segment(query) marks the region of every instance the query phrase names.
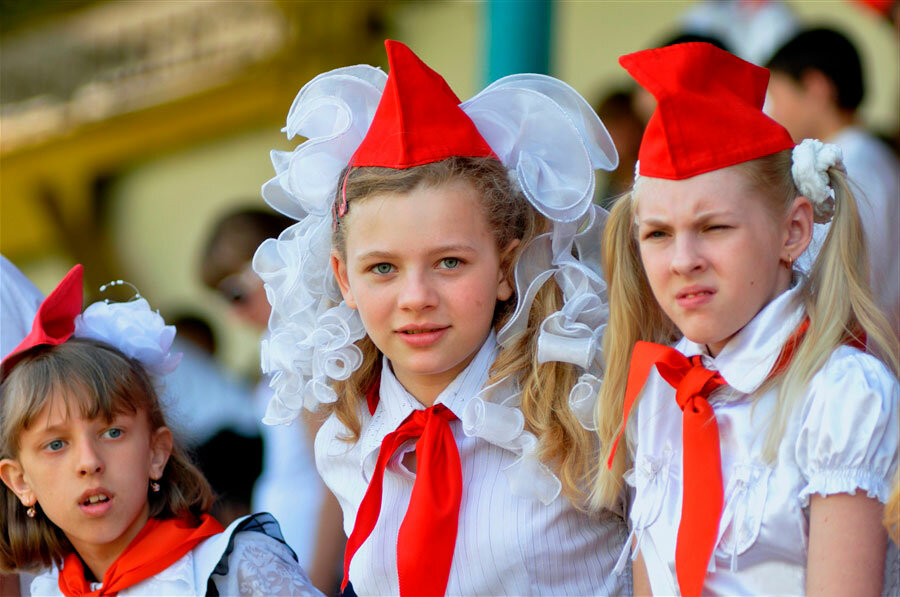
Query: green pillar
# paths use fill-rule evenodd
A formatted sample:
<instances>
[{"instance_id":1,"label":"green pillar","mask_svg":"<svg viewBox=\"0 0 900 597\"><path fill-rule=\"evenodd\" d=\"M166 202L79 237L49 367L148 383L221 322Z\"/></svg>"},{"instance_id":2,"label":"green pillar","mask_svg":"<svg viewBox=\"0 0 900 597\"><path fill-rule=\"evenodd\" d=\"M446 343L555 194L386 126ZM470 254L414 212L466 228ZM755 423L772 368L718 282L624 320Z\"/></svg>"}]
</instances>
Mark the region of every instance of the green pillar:
<instances>
[{"instance_id":1,"label":"green pillar","mask_svg":"<svg viewBox=\"0 0 900 597\"><path fill-rule=\"evenodd\" d=\"M487 54L485 73L486 84L492 82L499 78L510 74L526 72L549 74L550 60L550 34L552 26L552 0L486 0L485 35L485 47Z\"/></svg>"}]
</instances>

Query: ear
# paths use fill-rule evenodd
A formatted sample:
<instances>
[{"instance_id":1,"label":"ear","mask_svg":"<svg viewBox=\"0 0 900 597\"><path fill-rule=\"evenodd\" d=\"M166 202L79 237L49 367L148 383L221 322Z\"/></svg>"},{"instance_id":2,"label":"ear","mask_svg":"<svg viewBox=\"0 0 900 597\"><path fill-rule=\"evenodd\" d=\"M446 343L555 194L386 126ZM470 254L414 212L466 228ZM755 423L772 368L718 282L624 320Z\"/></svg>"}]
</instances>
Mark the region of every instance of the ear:
<instances>
[{"instance_id":1,"label":"ear","mask_svg":"<svg viewBox=\"0 0 900 597\"><path fill-rule=\"evenodd\" d=\"M171 431L166 427L160 427L153 432L151 437L150 464L150 478L157 480L162 477L166 465L173 449L173 436Z\"/></svg>"},{"instance_id":2,"label":"ear","mask_svg":"<svg viewBox=\"0 0 900 597\"><path fill-rule=\"evenodd\" d=\"M37 499L26 479L20 463L15 460L6 458L0 461L0 478L9 489L16 494L22 504L27 507L33 506L37 501Z\"/></svg>"},{"instance_id":3,"label":"ear","mask_svg":"<svg viewBox=\"0 0 900 597\"><path fill-rule=\"evenodd\" d=\"M500 252L500 265L498 275L498 280L497 301L507 301L513 294L514 283L513 279L514 267L512 260L515 250L520 245L520 239L514 239Z\"/></svg>"},{"instance_id":4,"label":"ear","mask_svg":"<svg viewBox=\"0 0 900 597\"><path fill-rule=\"evenodd\" d=\"M346 263L337 250L333 250L331 254L331 264L332 270L337 280L343 298L348 307L355 310L357 307L350 287Z\"/></svg>"},{"instance_id":5,"label":"ear","mask_svg":"<svg viewBox=\"0 0 900 597\"><path fill-rule=\"evenodd\" d=\"M786 218L781 259L789 265L806 250L812 240L813 218L813 210L810 202L805 196L798 196L794 201Z\"/></svg>"}]
</instances>

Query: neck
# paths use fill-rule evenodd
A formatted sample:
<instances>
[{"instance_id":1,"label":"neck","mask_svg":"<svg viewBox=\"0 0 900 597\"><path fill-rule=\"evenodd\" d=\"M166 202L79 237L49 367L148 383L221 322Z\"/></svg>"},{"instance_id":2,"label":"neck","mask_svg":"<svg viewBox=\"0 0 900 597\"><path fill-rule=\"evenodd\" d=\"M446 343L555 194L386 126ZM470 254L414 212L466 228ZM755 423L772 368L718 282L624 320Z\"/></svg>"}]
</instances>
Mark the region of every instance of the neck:
<instances>
[{"instance_id":1,"label":"neck","mask_svg":"<svg viewBox=\"0 0 900 597\"><path fill-rule=\"evenodd\" d=\"M835 109L829 113L819 121L815 137L827 142L846 128L851 126L856 123L853 114L842 110Z\"/></svg>"},{"instance_id":2,"label":"neck","mask_svg":"<svg viewBox=\"0 0 900 597\"><path fill-rule=\"evenodd\" d=\"M68 535L67 537L77 553L98 582L102 582L106 571L125 550L131 542L143 528L149 518L149 504L147 503L140 514L125 531L122 535L109 542L99 543L92 537L85 539Z\"/></svg>"},{"instance_id":3,"label":"neck","mask_svg":"<svg viewBox=\"0 0 900 597\"><path fill-rule=\"evenodd\" d=\"M449 373L441 375L433 375L422 378L415 378L409 379L395 372L397 379L406 390L419 402L427 408L433 406L436 399L450 384L458 373Z\"/></svg>"}]
</instances>

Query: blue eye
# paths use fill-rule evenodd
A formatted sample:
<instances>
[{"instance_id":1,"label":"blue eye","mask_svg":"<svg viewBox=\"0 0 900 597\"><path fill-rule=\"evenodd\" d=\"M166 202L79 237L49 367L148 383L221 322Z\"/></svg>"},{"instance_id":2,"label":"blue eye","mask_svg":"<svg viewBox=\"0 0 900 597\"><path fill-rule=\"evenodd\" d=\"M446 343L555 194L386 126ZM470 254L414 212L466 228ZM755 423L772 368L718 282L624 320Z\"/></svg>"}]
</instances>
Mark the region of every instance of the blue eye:
<instances>
[{"instance_id":1,"label":"blue eye","mask_svg":"<svg viewBox=\"0 0 900 597\"><path fill-rule=\"evenodd\" d=\"M443 258L440 262L442 268L447 269L453 269L457 268L460 264L460 260L457 258Z\"/></svg>"},{"instance_id":2,"label":"blue eye","mask_svg":"<svg viewBox=\"0 0 900 597\"><path fill-rule=\"evenodd\" d=\"M59 451L65 446L65 442L62 440L53 440L46 445L46 448L51 451Z\"/></svg>"},{"instance_id":3,"label":"blue eye","mask_svg":"<svg viewBox=\"0 0 900 597\"><path fill-rule=\"evenodd\" d=\"M382 275L388 274L393 271L393 266L388 263L379 263L371 268L374 273Z\"/></svg>"},{"instance_id":4,"label":"blue eye","mask_svg":"<svg viewBox=\"0 0 900 597\"><path fill-rule=\"evenodd\" d=\"M123 430L116 428L111 428L103 432L105 436L111 439L115 439L119 437L123 434Z\"/></svg>"}]
</instances>

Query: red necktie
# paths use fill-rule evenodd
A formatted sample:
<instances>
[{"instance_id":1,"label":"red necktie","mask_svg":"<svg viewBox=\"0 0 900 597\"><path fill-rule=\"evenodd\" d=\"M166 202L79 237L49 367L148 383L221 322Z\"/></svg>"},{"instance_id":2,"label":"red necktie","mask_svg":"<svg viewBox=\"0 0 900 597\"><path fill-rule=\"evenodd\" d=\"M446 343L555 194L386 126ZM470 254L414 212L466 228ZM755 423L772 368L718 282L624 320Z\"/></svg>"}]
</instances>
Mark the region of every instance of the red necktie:
<instances>
[{"instance_id":1,"label":"red necktie","mask_svg":"<svg viewBox=\"0 0 900 597\"><path fill-rule=\"evenodd\" d=\"M400 595L404 597L415 595L443 595L446 591L455 545L462 492L462 475L459 453L448 422L458 418L441 403L410 414L398 428L383 439L372 478L358 510L354 527L346 546L342 590L347 586L351 558L370 535L379 518L382 496L382 485L385 467L398 448L406 441L416 439L417 472L408 508L399 530L397 544L397 559ZM371 409L373 402L370 389L369 404Z\"/></svg>"},{"instance_id":2,"label":"red necktie","mask_svg":"<svg viewBox=\"0 0 900 597\"><path fill-rule=\"evenodd\" d=\"M77 554L71 553L66 556L58 580L59 590L68 597L97 597L114 596L119 592L157 574L169 567L206 538L224 531L223 527L211 516L203 514L200 526L192 527L184 519L172 519L162 520L150 518L142 529L104 574L101 588L93 592L84 576L84 566Z\"/></svg>"},{"instance_id":3,"label":"red necktie","mask_svg":"<svg viewBox=\"0 0 900 597\"><path fill-rule=\"evenodd\" d=\"M714 413L707 399L714 390L727 382L717 373L702 367L699 355L689 359L673 348L648 342L638 342L633 350L626 388L624 418L626 422L634 402L642 389L652 367L656 366L659 373L676 391L676 400L683 413L683 486L682 513L677 537L675 558L677 578L683 596L700 595L708 565L714 549L723 505L723 490L718 429ZM612 463L616 448L624 428L625 423L614 443L608 466Z\"/></svg>"},{"instance_id":4,"label":"red necktie","mask_svg":"<svg viewBox=\"0 0 900 597\"><path fill-rule=\"evenodd\" d=\"M682 595L689 596L701 594L707 568L715 546L723 504L723 489L718 430L715 415L707 399L714 390L727 383L718 373L702 367L700 355L695 355L689 359L673 348L649 342L637 342L632 352L623 410L623 426L614 442L607 465L611 469L617 448L635 400L640 393L653 366L657 367L659 373L676 391L676 400L683 413L683 488L682 513L676 543L676 572ZM767 378L771 379L785 370L808 329L809 319L805 318L784 344ZM855 340L851 345L860 346Z\"/></svg>"}]
</instances>

